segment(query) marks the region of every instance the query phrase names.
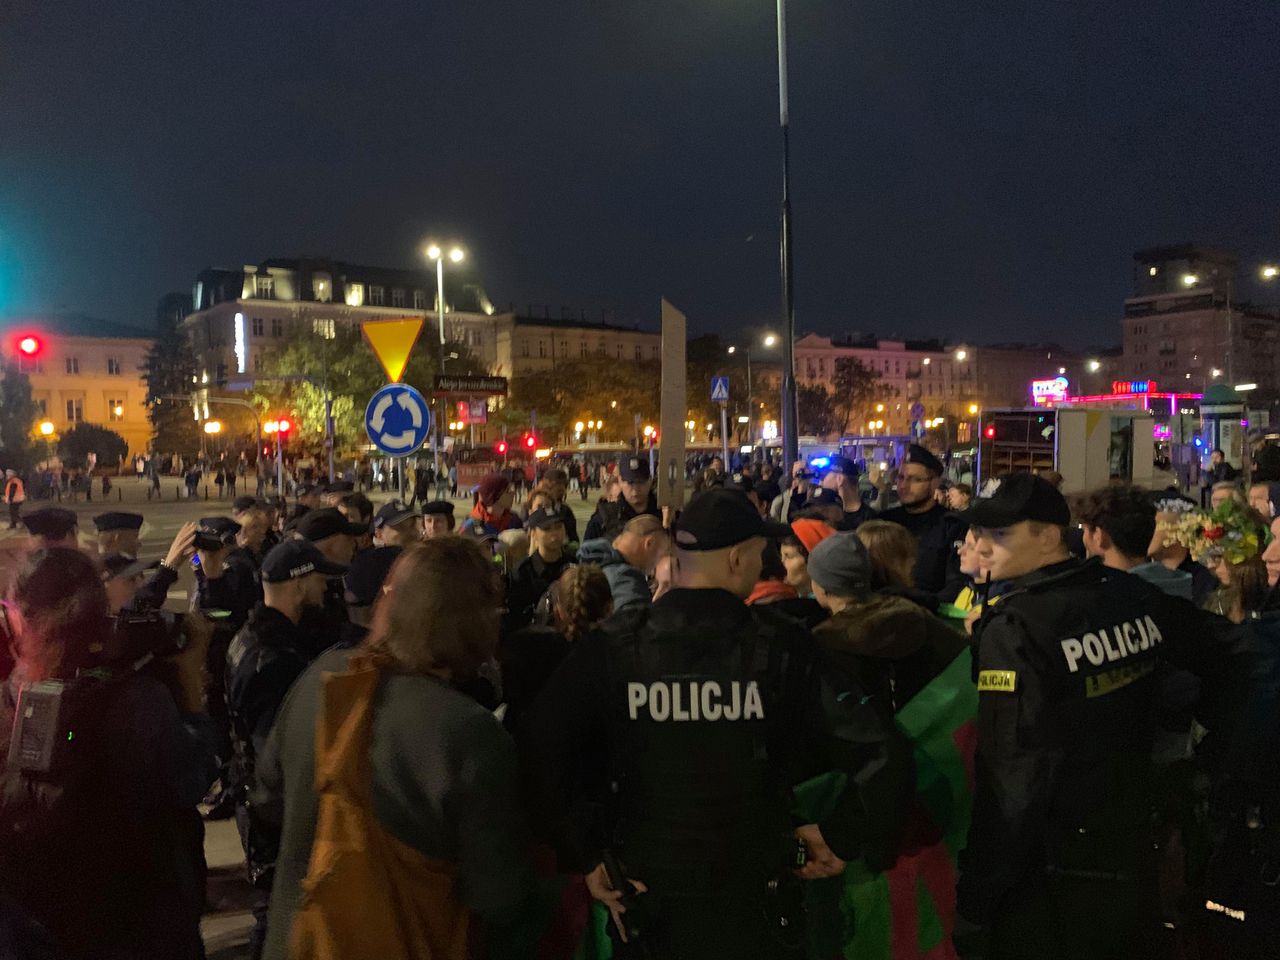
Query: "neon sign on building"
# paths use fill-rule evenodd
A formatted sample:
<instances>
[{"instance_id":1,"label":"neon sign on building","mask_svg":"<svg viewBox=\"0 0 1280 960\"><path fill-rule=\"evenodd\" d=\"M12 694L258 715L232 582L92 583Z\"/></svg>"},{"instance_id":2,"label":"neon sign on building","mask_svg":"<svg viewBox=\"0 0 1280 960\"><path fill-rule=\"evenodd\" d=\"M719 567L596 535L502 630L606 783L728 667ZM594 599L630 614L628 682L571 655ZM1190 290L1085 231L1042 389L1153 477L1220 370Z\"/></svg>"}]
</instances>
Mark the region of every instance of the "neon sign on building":
<instances>
[{"instance_id":1,"label":"neon sign on building","mask_svg":"<svg viewBox=\"0 0 1280 960\"><path fill-rule=\"evenodd\" d=\"M1069 383L1065 377L1060 376L1052 379L1031 380L1031 393L1034 406L1051 406L1065 401L1068 395Z\"/></svg>"}]
</instances>

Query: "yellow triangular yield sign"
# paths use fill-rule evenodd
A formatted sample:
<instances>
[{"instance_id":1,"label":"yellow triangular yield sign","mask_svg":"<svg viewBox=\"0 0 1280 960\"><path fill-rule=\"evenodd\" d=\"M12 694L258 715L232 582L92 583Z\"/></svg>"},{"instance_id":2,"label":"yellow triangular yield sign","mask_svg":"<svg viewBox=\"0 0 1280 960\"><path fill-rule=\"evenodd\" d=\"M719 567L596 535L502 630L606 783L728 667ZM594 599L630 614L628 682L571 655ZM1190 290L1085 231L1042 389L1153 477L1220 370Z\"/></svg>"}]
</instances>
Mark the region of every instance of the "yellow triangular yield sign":
<instances>
[{"instance_id":1,"label":"yellow triangular yield sign","mask_svg":"<svg viewBox=\"0 0 1280 960\"><path fill-rule=\"evenodd\" d=\"M421 332L424 322L422 317L363 322L362 329L390 382L399 382L405 368L409 355Z\"/></svg>"}]
</instances>

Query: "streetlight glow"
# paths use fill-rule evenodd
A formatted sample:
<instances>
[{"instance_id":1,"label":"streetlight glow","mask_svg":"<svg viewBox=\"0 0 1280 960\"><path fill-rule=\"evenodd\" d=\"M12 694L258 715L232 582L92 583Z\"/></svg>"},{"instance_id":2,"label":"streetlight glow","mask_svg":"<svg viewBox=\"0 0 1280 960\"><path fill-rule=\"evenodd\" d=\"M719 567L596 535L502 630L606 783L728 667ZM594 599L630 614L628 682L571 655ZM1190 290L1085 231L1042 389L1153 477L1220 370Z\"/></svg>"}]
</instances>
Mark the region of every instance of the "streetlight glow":
<instances>
[{"instance_id":1,"label":"streetlight glow","mask_svg":"<svg viewBox=\"0 0 1280 960\"><path fill-rule=\"evenodd\" d=\"M584 429L584 421L577 421L575 424L575 433L582 433Z\"/></svg>"},{"instance_id":2,"label":"streetlight glow","mask_svg":"<svg viewBox=\"0 0 1280 960\"><path fill-rule=\"evenodd\" d=\"M1101 360L1093 359L1088 362L1088 368L1089 372L1094 373L1098 372L1101 367Z\"/></svg>"},{"instance_id":3,"label":"streetlight glow","mask_svg":"<svg viewBox=\"0 0 1280 960\"><path fill-rule=\"evenodd\" d=\"M1198 275L1190 273L1182 274L1181 281L1185 287L1193 287L1197 285L1199 281Z\"/></svg>"},{"instance_id":4,"label":"streetlight glow","mask_svg":"<svg viewBox=\"0 0 1280 960\"><path fill-rule=\"evenodd\" d=\"M727 349L727 353L731 355L736 352L736 346L730 345Z\"/></svg>"},{"instance_id":5,"label":"streetlight glow","mask_svg":"<svg viewBox=\"0 0 1280 960\"><path fill-rule=\"evenodd\" d=\"M1220 377L1222 374L1222 370L1218 368L1213 368L1211 371L1211 376L1214 378Z\"/></svg>"},{"instance_id":6,"label":"streetlight glow","mask_svg":"<svg viewBox=\"0 0 1280 960\"><path fill-rule=\"evenodd\" d=\"M450 250L449 255L450 261L456 264L461 262L465 259L465 254L461 247L455 247Z\"/></svg>"},{"instance_id":7,"label":"streetlight glow","mask_svg":"<svg viewBox=\"0 0 1280 960\"><path fill-rule=\"evenodd\" d=\"M425 250L425 254L427 258L434 261L439 259L442 253L441 249L438 245L433 243L427 246Z\"/></svg>"},{"instance_id":8,"label":"streetlight glow","mask_svg":"<svg viewBox=\"0 0 1280 960\"><path fill-rule=\"evenodd\" d=\"M47 437L52 435L54 433L55 427L52 421L46 420L39 424L39 430L42 435Z\"/></svg>"},{"instance_id":9,"label":"streetlight glow","mask_svg":"<svg viewBox=\"0 0 1280 960\"><path fill-rule=\"evenodd\" d=\"M966 350L960 349L955 352L955 359L958 361L962 361L966 360L968 355Z\"/></svg>"},{"instance_id":10,"label":"streetlight glow","mask_svg":"<svg viewBox=\"0 0 1280 960\"><path fill-rule=\"evenodd\" d=\"M1268 280L1275 279L1280 273L1280 268L1275 265L1266 265L1261 268L1260 274L1263 279Z\"/></svg>"},{"instance_id":11,"label":"streetlight glow","mask_svg":"<svg viewBox=\"0 0 1280 960\"><path fill-rule=\"evenodd\" d=\"M926 357L921 361L922 365L927 366L931 364L931 357Z\"/></svg>"},{"instance_id":12,"label":"streetlight glow","mask_svg":"<svg viewBox=\"0 0 1280 960\"><path fill-rule=\"evenodd\" d=\"M969 415L977 415L979 412L979 405L976 403L971 403L968 408Z\"/></svg>"},{"instance_id":13,"label":"streetlight glow","mask_svg":"<svg viewBox=\"0 0 1280 960\"><path fill-rule=\"evenodd\" d=\"M774 334L769 334L764 337L763 343L765 347L769 348L774 346L778 342L778 338Z\"/></svg>"},{"instance_id":14,"label":"streetlight glow","mask_svg":"<svg viewBox=\"0 0 1280 960\"><path fill-rule=\"evenodd\" d=\"M205 422L203 429L206 434L216 434L221 432L222 428L221 422L216 420L210 420Z\"/></svg>"}]
</instances>

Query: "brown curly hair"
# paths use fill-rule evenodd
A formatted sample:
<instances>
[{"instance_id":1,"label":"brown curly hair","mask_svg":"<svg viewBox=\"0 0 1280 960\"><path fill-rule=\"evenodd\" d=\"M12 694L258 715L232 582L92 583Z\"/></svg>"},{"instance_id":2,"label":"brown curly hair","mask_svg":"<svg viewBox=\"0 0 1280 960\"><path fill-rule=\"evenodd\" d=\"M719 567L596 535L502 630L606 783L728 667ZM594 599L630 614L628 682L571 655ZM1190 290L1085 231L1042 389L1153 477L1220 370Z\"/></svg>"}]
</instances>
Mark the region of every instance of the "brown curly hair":
<instances>
[{"instance_id":1,"label":"brown curly hair","mask_svg":"<svg viewBox=\"0 0 1280 960\"><path fill-rule=\"evenodd\" d=\"M613 605L609 583L600 566L592 563L570 566L549 589L557 626L570 642L575 642L611 614Z\"/></svg>"}]
</instances>

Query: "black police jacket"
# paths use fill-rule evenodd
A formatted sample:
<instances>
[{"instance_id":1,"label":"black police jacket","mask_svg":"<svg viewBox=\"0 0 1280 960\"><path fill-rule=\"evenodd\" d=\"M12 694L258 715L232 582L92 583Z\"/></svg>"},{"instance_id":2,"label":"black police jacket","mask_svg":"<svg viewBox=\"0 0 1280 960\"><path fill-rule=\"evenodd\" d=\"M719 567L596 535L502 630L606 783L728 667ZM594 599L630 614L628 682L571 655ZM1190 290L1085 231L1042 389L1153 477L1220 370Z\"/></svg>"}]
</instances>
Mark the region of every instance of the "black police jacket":
<instances>
[{"instance_id":1,"label":"black police jacket","mask_svg":"<svg viewBox=\"0 0 1280 960\"><path fill-rule=\"evenodd\" d=\"M1274 748L1277 706L1276 657L1254 634L1160 591L1139 578L1089 561L1067 560L1013 580L977 624L975 669L979 695L975 796L969 841L960 858L958 912L968 922L986 926L1013 889L1046 870L1086 877L1141 872L1152 845L1149 828L1152 746L1158 716L1157 663L1163 658L1202 677L1204 694L1217 702L1202 715L1215 717L1223 735L1233 742L1231 765L1246 779L1263 774Z\"/></svg>"},{"instance_id":2,"label":"black police jacket","mask_svg":"<svg viewBox=\"0 0 1280 960\"><path fill-rule=\"evenodd\" d=\"M629 874L666 896L706 897L741 891L787 869L793 850L790 787L815 774L836 768L848 774L848 784L833 814L819 825L828 844L843 859L863 856L880 865L891 862L911 786L911 762L900 738L883 723L858 690L830 686L823 678L815 642L799 623L718 589L675 589L650 606L625 610L576 644L541 693L523 727L524 756L549 840L580 870L595 866L604 847L616 846Z\"/></svg>"},{"instance_id":3,"label":"black police jacket","mask_svg":"<svg viewBox=\"0 0 1280 960\"><path fill-rule=\"evenodd\" d=\"M882 512L878 519L895 522L909 530L917 538L917 559L912 573L916 588L936 596L938 602L951 602L965 584L967 578L960 572L959 557L956 546L966 535L967 525L955 515L936 503L931 509L923 513L912 514L901 506Z\"/></svg>"},{"instance_id":4,"label":"black police jacket","mask_svg":"<svg viewBox=\"0 0 1280 960\"><path fill-rule=\"evenodd\" d=\"M547 562L535 551L519 563L509 579L507 593L507 611L503 618L503 633L510 633L528 626L532 622L537 604L547 590L573 562L572 557L566 554L554 562Z\"/></svg>"},{"instance_id":5,"label":"black police jacket","mask_svg":"<svg viewBox=\"0 0 1280 960\"><path fill-rule=\"evenodd\" d=\"M642 511L635 510L625 498L620 496L618 500L600 502L596 511L589 520L584 532L583 541L602 538L612 541L622 530L626 523L635 517L644 514L661 517L656 498L656 493L651 491L645 507Z\"/></svg>"},{"instance_id":6,"label":"black police jacket","mask_svg":"<svg viewBox=\"0 0 1280 960\"><path fill-rule=\"evenodd\" d=\"M201 576L197 577L197 587L201 610L227 611L231 629L237 629L244 624L251 610L262 601L263 595L260 574L260 560L249 548L237 547L225 557L222 576L216 579Z\"/></svg>"},{"instance_id":7,"label":"black police jacket","mask_svg":"<svg viewBox=\"0 0 1280 960\"><path fill-rule=\"evenodd\" d=\"M276 715L292 683L312 659L305 654L307 638L303 630L278 610L259 604L250 614L248 620L233 638L227 654L226 677L226 693L233 731L244 762L242 772L247 784L252 778L253 760L265 744Z\"/></svg>"}]
</instances>

